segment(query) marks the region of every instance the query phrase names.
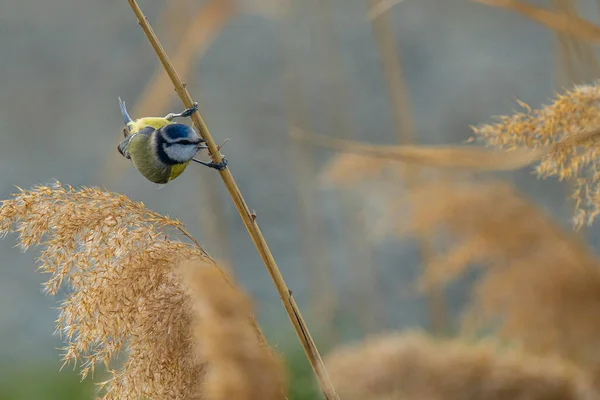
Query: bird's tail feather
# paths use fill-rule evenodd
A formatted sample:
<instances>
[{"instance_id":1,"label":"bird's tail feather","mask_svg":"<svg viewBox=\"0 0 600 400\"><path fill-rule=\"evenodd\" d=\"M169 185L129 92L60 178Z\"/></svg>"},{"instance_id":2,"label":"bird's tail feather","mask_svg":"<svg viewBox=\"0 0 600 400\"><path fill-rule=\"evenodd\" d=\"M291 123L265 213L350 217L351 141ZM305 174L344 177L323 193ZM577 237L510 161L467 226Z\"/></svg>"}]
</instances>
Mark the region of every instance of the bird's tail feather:
<instances>
[{"instance_id":1,"label":"bird's tail feather","mask_svg":"<svg viewBox=\"0 0 600 400\"><path fill-rule=\"evenodd\" d=\"M118 97L120 109L121 113L126 125L129 127L130 123L134 122L133 121L131 117L129 115L126 108L125 102L119 97Z\"/></svg>"}]
</instances>

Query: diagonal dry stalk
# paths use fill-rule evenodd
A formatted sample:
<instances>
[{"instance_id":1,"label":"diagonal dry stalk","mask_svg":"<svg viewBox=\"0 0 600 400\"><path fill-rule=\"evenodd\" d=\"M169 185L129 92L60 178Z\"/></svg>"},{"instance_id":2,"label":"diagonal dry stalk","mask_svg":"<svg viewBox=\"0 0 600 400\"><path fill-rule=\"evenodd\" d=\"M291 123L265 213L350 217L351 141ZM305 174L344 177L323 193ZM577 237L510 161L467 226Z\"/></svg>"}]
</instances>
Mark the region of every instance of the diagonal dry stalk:
<instances>
[{"instance_id":1,"label":"diagonal dry stalk","mask_svg":"<svg viewBox=\"0 0 600 400\"><path fill-rule=\"evenodd\" d=\"M558 11L553 11L546 8L536 6L523 2L515 0L470 0L473 2L501 8L505 8L523 15L536 22L540 23L553 30L567 34L585 41L596 43L600 42L600 26L593 23L576 15L571 15Z\"/></svg>"},{"instance_id":2,"label":"diagonal dry stalk","mask_svg":"<svg viewBox=\"0 0 600 400\"><path fill-rule=\"evenodd\" d=\"M292 138L307 141L317 146L328 148L362 158L366 162L363 167L370 166L375 170L378 164L388 163L394 161L418 165L423 167L440 168L482 172L487 171L509 171L522 168L541 160L554 147L535 149L517 148L511 151L500 150L481 147L458 145L442 145L438 146L410 145L393 146L389 145L373 145L367 142L345 139L341 139L311 132L296 127L292 132ZM339 164L344 164L347 160L339 158ZM585 135L592 140L592 131Z\"/></svg>"},{"instance_id":3,"label":"diagonal dry stalk","mask_svg":"<svg viewBox=\"0 0 600 400\"><path fill-rule=\"evenodd\" d=\"M256 216L250 211L229 169L229 167L219 172L246 227L272 279L316 376L322 391L326 399L335 399L339 398L330 380L320 355L295 301L282 276L271 252L256 222ZM140 25L172 82L185 107L193 106L193 100L177 73L149 23L135 0L127 0L136 16ZM206 142L212 158L217 163L222 162L223 158L198 110L191 117L201 136Z\"/></svg>"}]
</instances>

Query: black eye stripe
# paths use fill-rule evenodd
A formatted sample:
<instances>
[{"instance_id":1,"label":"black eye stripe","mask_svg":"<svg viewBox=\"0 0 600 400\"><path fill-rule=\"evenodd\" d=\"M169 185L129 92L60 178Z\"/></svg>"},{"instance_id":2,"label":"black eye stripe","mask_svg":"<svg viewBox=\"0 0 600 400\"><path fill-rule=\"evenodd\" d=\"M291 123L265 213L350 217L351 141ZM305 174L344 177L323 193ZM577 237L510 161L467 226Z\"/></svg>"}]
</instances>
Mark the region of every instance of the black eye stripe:
<instances>
[{"instance_id":1,"label":"black eye stripe","mask_svg":"<svg viewBox=\"0 0 600 400\"><path fill-rule=\"evenodd\" d=\"M168 147L169 147L176 144L187 145L191 145L196 144L198 143L187 140L180 140L175 142L171 142L165 141L164 144Z\"/></svg>"}]
</instances>

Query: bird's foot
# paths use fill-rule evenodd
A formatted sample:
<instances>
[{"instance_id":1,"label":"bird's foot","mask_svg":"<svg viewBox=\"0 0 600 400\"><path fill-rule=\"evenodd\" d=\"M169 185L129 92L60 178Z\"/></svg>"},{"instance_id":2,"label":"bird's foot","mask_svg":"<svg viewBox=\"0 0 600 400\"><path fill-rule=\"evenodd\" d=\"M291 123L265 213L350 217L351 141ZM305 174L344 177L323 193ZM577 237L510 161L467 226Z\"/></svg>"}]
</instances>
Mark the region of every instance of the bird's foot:
<instances>
[{"instance_id":1,"label":"bird's foot","mask_svg":"<svg viewBox=\"0 0 600 400\"><path fill-rule=\"evenodd\" d=\"M171 121L176 118L183 117L188 117L190 116L198 110L198 103L194 102L193 106L184 110L183 112L179 113L171 113L167 114L164 118L170 121Z\"/></svg>"},{"instance_id":2,"label":"bird's foot","mask_svg":"<svg viewBox=\"0 0 600 400\"><path fill-rule=\"evenodd\" d=\"M194 102L192 107L188 108L182 112L179 116L184 117L188 117L190 116L197 111L198 111L198 103L196 102Z\"/></svg>"},{"instance_id":3,"label":"bird's foot","mask_svg":"<svg viewBox=\"0 0 600 400\"><path fill-rule=\"evenodd\" d=\"M215 169L219 171L222 171L227 167L228 163L227 158L223 157L221 162L217 163L213 161L207 162L209 163L205 162L195 159L191 159L194 161L207 167Z\"/></svg>"}]
</instances>

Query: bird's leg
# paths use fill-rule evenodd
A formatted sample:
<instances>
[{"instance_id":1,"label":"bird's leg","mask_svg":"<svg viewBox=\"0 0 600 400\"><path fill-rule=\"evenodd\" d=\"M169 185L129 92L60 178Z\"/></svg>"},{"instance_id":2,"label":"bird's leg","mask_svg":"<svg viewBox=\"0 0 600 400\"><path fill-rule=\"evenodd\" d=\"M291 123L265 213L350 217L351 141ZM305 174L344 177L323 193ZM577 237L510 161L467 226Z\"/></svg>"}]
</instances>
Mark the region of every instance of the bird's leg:
<instances>
[{"instance_id":1,"label":"bird's leg","mask_svg":"<svg viewBox=\"0 0 600 400\"><path fill-rule=\"evenodd\" d=\"M208 167L213 168L217 170L222 171L227 167L228 163L227 158L223 157L221 162L217 163L213 161L211 161L207 163L197 159L192 159L192 162L193 161Z\"/></svg>"},{"instance_id":2,"label":"bird's leg","mask_svg":"<svg viewBox=\"0 0 600 400\"><path fill-rule=\"evenodd\" d=\"M184 110L183 112L179 113L171 113L167 114L164 118L170 121L171 121L176 118L183 117L188 117L198 110L198 103L194 102L193 106Z\"/></svg>"}]
</instances>

